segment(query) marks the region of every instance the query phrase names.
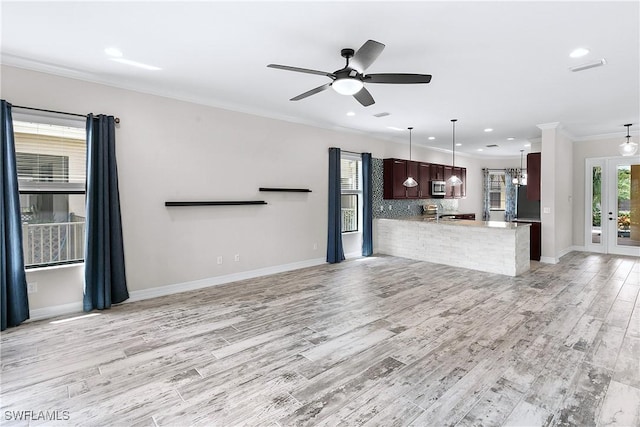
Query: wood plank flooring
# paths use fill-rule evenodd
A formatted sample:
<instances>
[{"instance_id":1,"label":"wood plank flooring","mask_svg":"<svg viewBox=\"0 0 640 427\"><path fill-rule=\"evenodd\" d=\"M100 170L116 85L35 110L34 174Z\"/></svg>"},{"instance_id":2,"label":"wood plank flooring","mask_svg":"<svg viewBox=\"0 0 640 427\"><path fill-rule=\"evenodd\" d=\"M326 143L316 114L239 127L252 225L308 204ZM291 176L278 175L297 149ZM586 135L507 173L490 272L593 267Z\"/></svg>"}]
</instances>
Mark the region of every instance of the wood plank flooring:
<instances>
[{"instance_id":1,"label":"wood plank flooring","mask_svg":"<svg viewBox=\"0 0 640 427\"><path fill-rule=\"evenodd\" d=\"M114 307L97 315L63 323L31 322L1 333L1 425L163 426L210 425L427 426L640 426L640 260L633 258L574 252L563 257L558 265L534 264L532 270L521 277L510 277L392 257L375 257L316 267Z\"/></svg>"}]
</instances>

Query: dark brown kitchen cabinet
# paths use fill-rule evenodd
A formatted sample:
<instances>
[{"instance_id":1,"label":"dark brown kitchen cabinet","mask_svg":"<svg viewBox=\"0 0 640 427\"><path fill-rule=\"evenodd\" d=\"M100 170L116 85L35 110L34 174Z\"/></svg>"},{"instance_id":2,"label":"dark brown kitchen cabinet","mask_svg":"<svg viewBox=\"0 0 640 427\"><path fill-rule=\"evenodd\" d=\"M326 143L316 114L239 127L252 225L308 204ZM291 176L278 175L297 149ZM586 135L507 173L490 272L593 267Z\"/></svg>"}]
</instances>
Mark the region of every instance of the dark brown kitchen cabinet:
<instances>
[{"instance_id":1,"label":"dark brown kitchen cabinet","mask_svg":"<svg viewBox=\"0 0 640 427\"><path fill-rule=\"evenodd\" d=\"M406 180L407 164L407 160L395 159L384 159L383 166L383 178L384 182L383 187L383 199L402 199L406 198L406 188L401 184Z\"/></svg>"},{"instance_id":2,"label":"dark brown kitchen cabinet","mask_svg":"<svg viewBox=\"0 0 640 427\"><path fill-rule=\"evenodd\" d=\"M444 180L444 165L436 164L430 164L430 172L431 180Z\"/></svg>"},{"instance_id":3,"label":"dark brown kitchen cabinet","mask_svg":"<svg viewBox=\"0 0 640 427\"><path fill-rule=\"evenodd\" d=\"M418 163L418 176L417 180L419 185L418 186L418 197L422 199L426 199L431 197L431 187L430 183L431 179L431 173L430 169L432 164L420 162L422 163Z\"/></svg>"},{"instance_id":4,"label":"dark brown kitchen cabinet","mask_svg":"<svg viewBox=\"0 0 640 427\"><path fill-rule=\"evenodd\" d=\"M531 224L530 231L530 259L532 260L539 261L541 257L541 222L537 221L521 221L517 220L514 222L525 224Z\"/></svg>"},{"instance_id":5,"label":"dark brown kitchen cabinet","mask_svg":"<svg viewBox=\"0 0 640 427\"><path fill-rule=\"evenodd\" d=\"M461 167L454 168L451 166L432 163L412 161L391 158L383 160L383 199L418 199L441 198L444 196L433 196L431 193L431 181L446 181L446 193L445 198L459 198L466 197L466 169ZM412 176L418 183L418 187L405 187L403 184L408 176ZM448 181L455 169L456 176L461 179L462 183L452 187Z\"/></svg>"},{"instance_id":6,"label":"dark brown kitchen cabinet","mask_svg":"<svg viewBox=\"0 0 640 427\"><path fill-rule=\"evenodd\" d=\"M405 178L411 176L418 182L419 178L418 174L419 174L419 166L418 162L412 161L407 161L406 168L406 173ZM419 186L414 187L406 187L406 198L411 199L417 199L419 196Z\"/></svg>"},{"instance_id":7,"label":"dark brown kitchen cabinet","mask_svg":"<svg viewBox=\"0 0 640 427\"><path fill-rule=\"evenodd\" d=\"M527 156L527 200L539 201L541 197L540 183L541 179L541 153L529 153Z\"/></svg>"},{"instance_id":8,"label":"dark brown kitchen cabinet","mask_svg":"<svg viewBox=\"0 0 640 427\"><path fill-rule=\"evenodd\" d=\"M455 185L450 185L448 181L448 185L451 187L447 193L448 195L450 194L452 195L448 197L459 198L466 197L466 191L464 190L466 178L466 169L459 167L453 167L453 174L461 181Z\"/></svg>"}]
</instances>

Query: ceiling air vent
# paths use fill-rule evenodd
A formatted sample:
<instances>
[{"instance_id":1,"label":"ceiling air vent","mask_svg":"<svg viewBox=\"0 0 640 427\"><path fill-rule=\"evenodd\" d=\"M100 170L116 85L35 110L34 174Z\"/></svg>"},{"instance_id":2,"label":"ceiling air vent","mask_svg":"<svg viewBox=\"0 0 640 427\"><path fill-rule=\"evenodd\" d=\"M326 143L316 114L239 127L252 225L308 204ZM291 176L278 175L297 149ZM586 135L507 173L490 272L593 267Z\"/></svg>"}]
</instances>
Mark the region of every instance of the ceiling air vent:
<instances>
[{"instance_id":1,"label":"ceiling air vent","mask_svg":"<svg viewBox=\"0 0 640 427\"><path fill-rule=\"evenodd\" d=\"M487 148L495 148L500 147L496 144L489 144L491 145L486 145Z\"/></svg>"},{"instance_id":2,"label":"ceiling air vent","mask_svg":"<svg viewBox=\"0 0 640 427\"><path fill-rule=\"evenodd\" d=\"M386 112L382 112L380 113L374 114L374 117L378 117L379 118L384 117L390 115L390 113Z\"/></svg>"}]
</instances>

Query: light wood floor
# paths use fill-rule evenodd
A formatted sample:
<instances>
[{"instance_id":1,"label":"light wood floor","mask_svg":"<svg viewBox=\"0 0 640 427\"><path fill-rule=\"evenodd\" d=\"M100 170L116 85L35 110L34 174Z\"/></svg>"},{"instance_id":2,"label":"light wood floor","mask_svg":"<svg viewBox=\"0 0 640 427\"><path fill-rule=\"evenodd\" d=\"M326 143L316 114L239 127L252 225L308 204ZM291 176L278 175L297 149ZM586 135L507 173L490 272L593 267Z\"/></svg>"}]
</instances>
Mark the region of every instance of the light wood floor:
<instances>
[{"instance_id":1,"label":"light wood floor","mask_svg":"<svg viewBox=\"0 0 640 427\"><path fill-rule=\"evenodd\" d=\"M163 426L168 425L382 425L446 426L539 425L640 425L640 263L638 259L572 252L555 265L536 264L530 273L514 278L392 257L377 257L312 268L114 307L100 315L65 323L31 322L2 333L1 425ZM31 423L13 421L25 411L33 411ZM61 421L43 421L45 416L55 416Z\"/></svg>"}]
</instances>

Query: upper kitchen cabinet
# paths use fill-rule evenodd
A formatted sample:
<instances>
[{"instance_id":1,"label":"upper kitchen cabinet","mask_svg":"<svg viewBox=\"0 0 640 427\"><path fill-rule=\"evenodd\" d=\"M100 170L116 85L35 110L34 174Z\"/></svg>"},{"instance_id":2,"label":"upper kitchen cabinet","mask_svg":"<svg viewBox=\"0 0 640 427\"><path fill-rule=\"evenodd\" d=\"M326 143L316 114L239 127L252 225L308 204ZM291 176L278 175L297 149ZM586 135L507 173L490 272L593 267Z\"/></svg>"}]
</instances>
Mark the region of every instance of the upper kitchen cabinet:
<instances>
[{"instance_id":1,"label":"upper kitchen cabinet","mask_svg":"<svg viewBox=\"0 0 640 427\"><path fill-rule=\"evenodd\" d=\"M430 179L433 181L440 181L445 180L444 173L444 165L436 164L430 164Z\"/></svg>"},{"instance_id":2,"label":"upper kitchen cabinet","mask_svg":"<svg viewBox=\"0 0 640 427\"><path fill-rule=\"evenodd\" d=\"M466 174L465 168L422 162L410 161L392 158L390 159L384 159L383 166L383 199L419 199L442 198L442 195L433 196L431 192L432 188L432 181L445 181L450 178L453 172L462 180L461 184L454 186L447 185L445 198L459 198L466 197L466 190L465 186ZM411 175L418 183L418 187L404 187L403 182Z\"/></svg>"},{"instance_id":3,"label":"upper kitchen cabinet","mask_svg":"<svg viewBox=\"0 0 640 427\"><path fill-rule=\"evenodd\" d=\"M460 181L461 182L455 185L451 185L447 180L447 194L446 198L462 198L466 197L466 168L458 167L452 167L452 173L459 178Z\"/></svg>"},{"instance_id":4,"label":"upper kitchen cabinet","mask_svg":"<svg viewBox=\"0 0 640 427\"><path fill-rule=\"evenodd\" d=\"M408 161L407 164L407 170L406 177L411 176L419 183L419 166L418 162ZM415 199L419 198L419 185L415 187L406 187L406 198Z\"/></svg>"},{"instance_id":5,"label":"upper kitchen cabinet","mask_svg":"<svg viewBox=\"0 0 640 427\"><path fill-rule=\"evenodd\" d=\"M415 199L419 198L419 194L420 186L414 187L405 187L403 184L408 176L412 176L415 180L419 182L419 171L418 162L409 161L401 159L384 159L383 168L383 199Z\"/></svg>"},{"instance_id":6,"label":"upper kitchen cabinet","mask_svg":"<svg viewBox=\"0 0 640 427\"><path fill-rule=\"evenodd\" d=\"M427 163L418 163L418 176L417 180L419 185L418 186L418 198L425 199L430 197L431 187L431 164Z\"/></svg>"},{"instance_id":7,"label":"upper kitchen cabinet","mask_svg":"<svg viewBox=\"0 0 640 427\"><path fill-rule=\"evenodd\" d=\"M444 197L449 199L454 198L462 198L466 197L466 168L459 167L455 167L444 165L444 179L446 183L445 188L446 193ZM451 178L453 174L461 181L457 184L452 186Z\"/></svg>"},{"instance_id":8,"label":"upper kitchen cabinet","mask_svg":"<svg viewBox=\"0 0 640 427\"><path fill-rule=\"evenodd\" d=\"M540 185L541 177L541 152L529 153L527 156L527 200L540 201L541 197Z\"/></svg>"},{"instance_id":9,"label":"upper kitchen cabinet","mask_svg":"<svg viewBox=\"0 0 640 427\"><path fill-rule=\"evenodd\" d=\"M383 187L383 195L384 199L403 199L407 197L406 192L406 188L402 185L407 177L407 163L408 161L400 159L384 159L383 168L383 178L384 182Z\"/></svg>"}]
</instances>

